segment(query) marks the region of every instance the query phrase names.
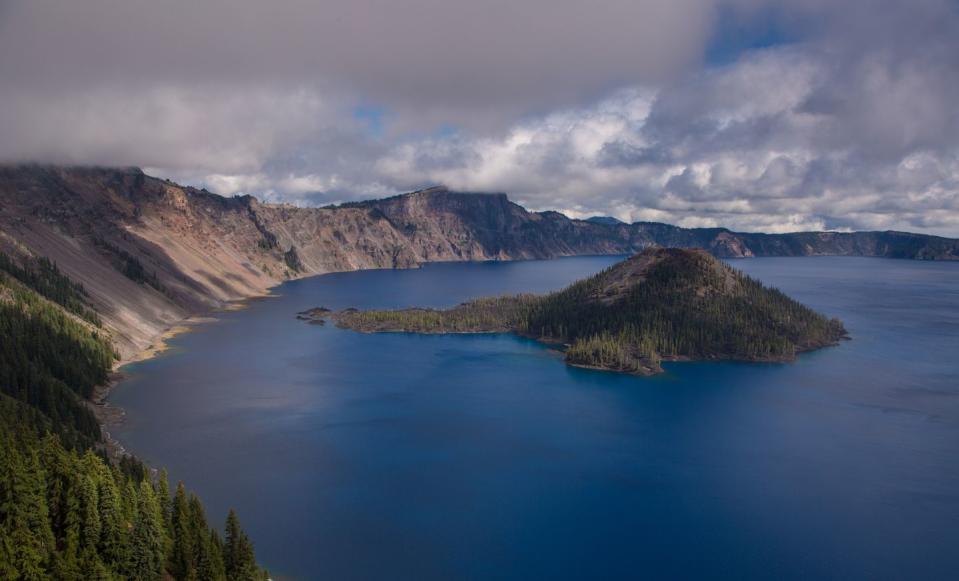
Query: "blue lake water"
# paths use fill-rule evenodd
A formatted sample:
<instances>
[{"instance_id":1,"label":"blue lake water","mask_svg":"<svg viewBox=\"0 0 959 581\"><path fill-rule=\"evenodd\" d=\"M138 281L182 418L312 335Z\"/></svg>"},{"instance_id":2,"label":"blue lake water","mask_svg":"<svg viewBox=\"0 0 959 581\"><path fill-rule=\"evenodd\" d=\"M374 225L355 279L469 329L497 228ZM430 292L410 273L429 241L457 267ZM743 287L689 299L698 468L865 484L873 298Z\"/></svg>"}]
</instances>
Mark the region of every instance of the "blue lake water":
<instances>
[{"instance_id":1,"label":"blue lake water","mask_svg":"<svg viewBox=\"0 0 959 581\"><path fill-rule=\"evenodd\" d=\"M129 413L119 437L129 449L199 492L217 523L233 505L256 544L258 555L277 577L345 579L955 579L959 568L959 264L856 258L771 258L734 261L732 265L845 322L854 340L800 358L791 364L676 363L662 376L643 378L566 367L559 354L534 342L505 335L467 336L368 335L296 321L295 312L314 306L351 307L449 306L474 296L555 289L616 262L611 256L533 262L438 264L411 271L370 271L323 276L284 284L270 297L175 338L170 352L124 369L131 375L110 398Z\"/></svg>"}]
</instances>

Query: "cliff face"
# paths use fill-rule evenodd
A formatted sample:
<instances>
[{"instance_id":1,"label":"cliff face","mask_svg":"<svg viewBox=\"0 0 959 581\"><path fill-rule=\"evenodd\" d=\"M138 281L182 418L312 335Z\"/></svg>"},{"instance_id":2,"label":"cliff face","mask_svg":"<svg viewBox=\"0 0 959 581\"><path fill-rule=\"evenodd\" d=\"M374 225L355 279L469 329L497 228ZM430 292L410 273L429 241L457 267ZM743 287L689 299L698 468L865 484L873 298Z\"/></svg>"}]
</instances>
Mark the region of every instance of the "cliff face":
<instances>
[{"instance_id":1,"label":"cliff face","mask_svg":"<svg viewBox=\"0 0 959 581\"><path fill-rule=\"evenodd\" d=\"M834 254L934 259L959 259L959 240L893 232L766 234L741 234L722 229L685 229L663 224L572 220L556 212L533 213L509 201L505 194L461 194L438 188L380 200L323 208L299 208L261 203L252 197L227 198L148 176L137 169L69 168L40 166L0 166L0 252L50 257L61 270L84 285L125 357L139 351L174 322L233 300L260 294L285 279L329 272L374 268L409 268L428 261L498 260L542 258L570 255L632 253L649 246L702 247L721 257Z\"/></svg>"}]
</instances>

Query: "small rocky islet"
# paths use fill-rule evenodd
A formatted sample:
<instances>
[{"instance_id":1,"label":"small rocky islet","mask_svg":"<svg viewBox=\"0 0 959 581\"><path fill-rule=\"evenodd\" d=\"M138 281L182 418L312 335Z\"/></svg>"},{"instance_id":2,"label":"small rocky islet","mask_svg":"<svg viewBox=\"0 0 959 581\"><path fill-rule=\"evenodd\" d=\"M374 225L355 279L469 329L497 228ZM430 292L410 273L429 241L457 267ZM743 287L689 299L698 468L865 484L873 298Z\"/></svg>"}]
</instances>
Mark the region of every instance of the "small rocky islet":
<instances>
[{"instance_id":1,"label":"small rocky islet","mask_svg":"<svg viewBox=\"0 0 959 581\"><path fill-rule=\"evenodd\" d=\"M324 307L315 307L297 313L295 318L316 325L324 325L326 321L326 317L334 312Z\"/></svg>"}]
</instances>

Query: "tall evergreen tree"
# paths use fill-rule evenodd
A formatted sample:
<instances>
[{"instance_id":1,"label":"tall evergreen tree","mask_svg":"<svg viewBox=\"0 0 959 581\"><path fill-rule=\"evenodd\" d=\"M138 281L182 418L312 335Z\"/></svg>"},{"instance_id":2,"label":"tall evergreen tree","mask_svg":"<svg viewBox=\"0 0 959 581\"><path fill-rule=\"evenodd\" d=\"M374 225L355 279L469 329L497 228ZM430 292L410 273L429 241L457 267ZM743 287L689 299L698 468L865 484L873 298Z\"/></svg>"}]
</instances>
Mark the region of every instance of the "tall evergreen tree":
<instances>
[{"instance_id":1,"label":"tall evergreen tree","mask_svg":"<svg viewBox=\"0 0 959 581\"><path fill-rule=\"evenodd\" d=\"M224 553L224 544L216 530L210 530L209 535L209 578L213 581L227 581L223 551Z\"/></svg>"},{"instance_id":2,"label":"tall evergreen tree","mask_svg":"<svg viewBox=\"0 0 959 581\"><path fill-rule=\"evenodd\" d=\"M101 470L99 501L99 512L101 521L100 536L98 547L100 553L107 564L115 569L122 566L127 553L126 540L124 533L124 521L121 508L118 489L112 473L105 465Z\"/></svg>"},{"instance_id":3,"label":"tall evergreen tree","mask_svg":"<svg viewBox=\"0 0 959 581\"><path fill-rule=\"evenodd\" d=\"M172 501L170 495L168 475L166 469L161 469L158 474L156 491L159 520L162 525L162 538L163 552L165 563L168 561L173 549L173 530L171 513Z\"/></svg>"},{"instance_id":4,"label":"tall evergreen tree","mask_svg":"<svg viewBox=\"0 0 959 581\"><path fill-rule=\"evenodd\" d=\"M226 539L224 549L224 561L227 578L231 581L254 581L260 577L255 561L253 545L241 527L235 511L230 509L226 523Z\"/></svg>"},{"instance_id":5,"label":"tall evergreen tree","mask_svg":"<svg viewBox=\"0 0 959 581\"><path fill-rule=\"evenodd\" d=\"M0 543L1 566L0 571L4 571L5 578L34 579L43 579L54 548L54 538L48 522L43 476L36 452L29 452L25 455L17 450L4 438L0 460L8 469L0 471L0 525L4 533Z\"/></svg>"},{"instance_id":6,"label":"tall evergreen tree","mask_svg":"<svg viewBox=\"0 0 959 581\"><path fill-rule=\"evenodd\" d=\"M173 499L171 520L172 526L173 546L169 565L171 574L176 578L183 581L191 581L197 579L197 573L194 565L195 561L192 530L192 518L185 488L182 482L179 482Z\"/></svg>"},{"instance_id":7,"label":"tall evergreen tree","mask_svg":"<svg viewBox=\"0 0 959 581\"><path fill-rule=\"evenodd\" d=\"M146 481L141 481L140 486L139 501L136 521L133 525L129 566L127 571L130 579L140 581L153 581L161 577L163 569L164 554L162 524L159 519L159 509L152 485Z\"/></svg>"},{"instance_id":8,"label":"tall evergreen tree","mask_svg":"<svg viewBox=\"0 0 959 581\"><path fill-rule=\"evenodd\" d=\"M190 519L190 542L193 548L194 556L194 566L199 579L211 579L221 572L214 569L215 565L211 555L209 532L204 509L198 498L194 495L190 495L189 503Z\"/></svg>"}]
</instances>

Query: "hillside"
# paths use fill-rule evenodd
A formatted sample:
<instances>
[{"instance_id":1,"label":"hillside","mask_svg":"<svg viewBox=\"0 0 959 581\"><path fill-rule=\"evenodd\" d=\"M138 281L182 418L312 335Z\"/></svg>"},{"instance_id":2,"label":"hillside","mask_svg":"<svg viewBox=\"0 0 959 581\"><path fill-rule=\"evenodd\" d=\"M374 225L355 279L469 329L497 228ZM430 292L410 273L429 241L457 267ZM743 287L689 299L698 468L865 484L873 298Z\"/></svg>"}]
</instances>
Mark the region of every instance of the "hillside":
<instances>
[{"instance_id":1,"label":"hillside","mask_svg":"<svg viewBox=\"0 0 959 581\"><path fill-rule=\"evenodd\" d=\"M235 300L263 294L283 280L322 273L373 268L409 268L432 261L505 260L596 254L630 254L650 246L703 248L719 257L845 255L954 260L959 258L959 240L896 232L764 234L744 234L721 229L686 229L658 223L621 224L611 220L576 221L556 212L529 212L502 194L455 193L441 187L379 200L321 208L302 208L262 203L249 196L229 198L144 175L139 169L77 168L22 165L0 167L0 250L8 254L50 258L69 277L83 284L121 356L126 358L144 349L175 322Z\"/></svg>"},{"instance_id":2,"label":"hillside","mask_svg":"<svg viewBox=\"0 0 959 581\"><path fill-rule=\"evenodd\" d=\"M798 353L834 344L846 334L841 322L818 314L774 289L769 289L699 249L673 249L651 248L561 291L542 296L524 295L478 299L447 310L418 309L329 312L317 309L315 318L333 317L339 326L365 332L464 333L512 332L547 342L567 344L566 361L574 365L640 374L659 373L661 359L780 361L793 360Z\"/></svg>"},{"instance_id":3,"label":"hillside","mask_svg":"<svg viewBox=\"0 0 959 581\"><path fill-rule=\"evenodd\" d=\"M251 581L267 578L256 564L253 548L232 511L227 521L225 538L208 523L202 503L180 483L172 495L164 472L154 476L142 463L126 455L109 457L89 400L95 386L104 383L116 355L97 313L90 307L85 287L61 273L55 264L44 257L23 260L0 254L0 579L241 579Z\"/></svg>"}]
</instances>

